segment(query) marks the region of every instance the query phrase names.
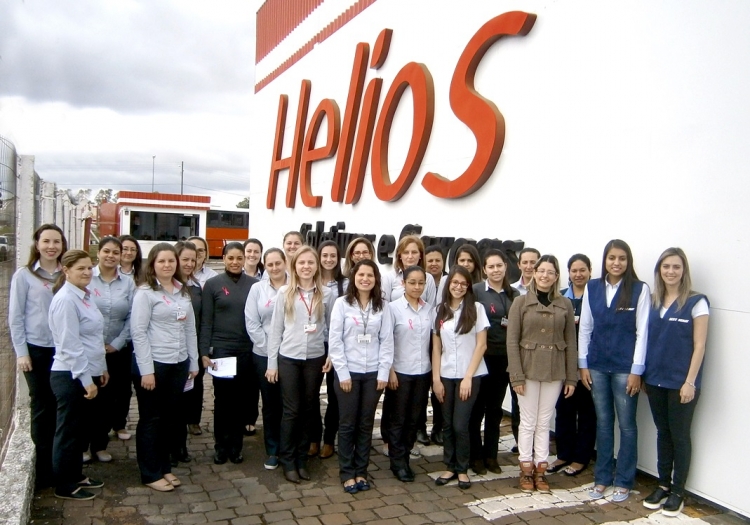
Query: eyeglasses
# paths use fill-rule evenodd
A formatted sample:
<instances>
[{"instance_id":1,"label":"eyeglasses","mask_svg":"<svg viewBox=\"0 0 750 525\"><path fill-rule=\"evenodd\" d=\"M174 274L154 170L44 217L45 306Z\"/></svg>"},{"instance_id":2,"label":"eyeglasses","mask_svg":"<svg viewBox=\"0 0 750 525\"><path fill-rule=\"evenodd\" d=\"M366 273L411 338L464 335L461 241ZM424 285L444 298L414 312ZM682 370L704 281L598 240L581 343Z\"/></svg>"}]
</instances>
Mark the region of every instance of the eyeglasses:
<instances>
[{"instance_id":1,"label":"eyeglasses","mask_svg":"<svg viewBox=\"0 0 750 525\"><path fill-rule=\"evenodd\" d=\"M469 283L464 281L460 281L452 280L449 285L455 288L467 289L469 287Z\"/></svg>"},{"instance_id":2,"label":"eyeglasses","mask_svg":"<svg viewBox=\"0 0 750 525\"><path fill-rule=\"evenodd\" d=\"M538 275L542 276L546 275L551 277L555 277L557 274L557 272L553 270L544 270L536 269L535 271Z\"/></svg>"},{"instance_id":3,"label":"eyeglasses","mask_svg":"<svg viewBox=\"0 0 750 525\"><path fill-rule=\"evenodd\" d=\"M352 252L352 256L355 257L366 257L370 255L370 251L368 250L364 250L366 251L358 251Z\"/></svg>"}]
</instances>

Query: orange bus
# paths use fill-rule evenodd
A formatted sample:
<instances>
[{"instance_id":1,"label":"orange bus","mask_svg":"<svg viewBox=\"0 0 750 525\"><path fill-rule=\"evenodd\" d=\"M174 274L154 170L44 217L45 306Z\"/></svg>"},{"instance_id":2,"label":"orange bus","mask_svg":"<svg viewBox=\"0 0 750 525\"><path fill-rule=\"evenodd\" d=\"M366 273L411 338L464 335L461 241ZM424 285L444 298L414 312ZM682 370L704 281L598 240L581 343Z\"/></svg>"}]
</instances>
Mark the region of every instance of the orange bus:
<instances>
[{"instance_id":1,"label":"orange bus","mask_svg":"<svg viewBox=\"0 0 750 525\"><path fill-rule=\"evenodd\" d=\"M249 210L235 209L220 210L212 209L207 212L207 220L206 237L210 257L221 257L223 248L226 243L232 241L244 242L248 237L249 231Z\"/></svg>"}]
</instances>

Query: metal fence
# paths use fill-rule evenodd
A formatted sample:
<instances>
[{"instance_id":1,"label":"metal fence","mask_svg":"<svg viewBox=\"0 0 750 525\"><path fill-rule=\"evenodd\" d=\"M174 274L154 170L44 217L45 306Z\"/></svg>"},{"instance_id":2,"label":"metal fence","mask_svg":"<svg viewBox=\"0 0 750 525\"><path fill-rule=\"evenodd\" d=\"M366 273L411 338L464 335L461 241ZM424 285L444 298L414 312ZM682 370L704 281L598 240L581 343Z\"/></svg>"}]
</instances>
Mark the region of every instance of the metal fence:
<instances>
[{"instance_id":1,"label":"metal fence","mask_svg":"<svg viewBox=\"0 0 750 525\"><path fill-rule=\"evenodd\" d=\"M11 278L15 270L16 230L16 198L17 178L16 173L17 157L14 145L0 135L0 465L2 463L5 452L6 441L12 429L14 405L16 389L16 370L15 357L10 338L7 309Z\"/></svg>"}]
</instances>

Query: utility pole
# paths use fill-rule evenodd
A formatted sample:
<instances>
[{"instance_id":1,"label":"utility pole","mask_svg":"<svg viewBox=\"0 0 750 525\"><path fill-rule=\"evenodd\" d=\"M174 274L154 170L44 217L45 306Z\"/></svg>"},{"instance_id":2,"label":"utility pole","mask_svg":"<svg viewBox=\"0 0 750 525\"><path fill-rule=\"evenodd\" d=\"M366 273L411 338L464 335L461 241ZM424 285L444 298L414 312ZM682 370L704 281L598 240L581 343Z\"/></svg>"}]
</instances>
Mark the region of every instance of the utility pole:
<instances>
[{"instance_id":1,"label":"utility pole","mask_svg":"<svg viewBox=\"0 0 750 525\"><path fill-rule=\"evenodd\" d=\"M155 165L155 155L152 155L152 186L151 191L153 194L154 190L154 185Z\"/></svg>"},{"instance_id":2,"label":"utility pole","mask_svg":"<svg viewBox=\"0 0 750 525\"><path fill-rule=\"evenodd\" d=\"M182 196L183 192L184 172L184 161L182 161L181 164L181 188L180 193Z\"/></svg>"}]
</instances>

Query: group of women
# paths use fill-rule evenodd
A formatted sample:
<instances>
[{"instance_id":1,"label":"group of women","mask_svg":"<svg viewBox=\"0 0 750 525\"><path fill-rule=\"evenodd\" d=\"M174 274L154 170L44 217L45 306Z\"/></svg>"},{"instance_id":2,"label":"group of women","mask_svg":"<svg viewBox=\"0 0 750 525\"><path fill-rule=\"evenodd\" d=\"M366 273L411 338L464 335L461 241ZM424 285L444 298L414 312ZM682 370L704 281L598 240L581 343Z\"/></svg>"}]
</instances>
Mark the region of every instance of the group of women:
<instances>
[{"instance_id":1,"label":"group of women","mask_svg":"<svg viewBox=\"0 0 750 525\"><path fill-rule=\"evenodd\" d=\"M572 477L587 467L596 442L597 458L592 499L601 498L613 484L612 500L626 500L635 478L636 446L635 408L642 383L647 383L658 436L660 485L643 505L680 512L690 458L690 423L698 396L707 329L708 300L691 290L686 255L675 247L664 252L655 267L655 293L636 276L629 246L617 239L605 246L601 279L591 279L591 262L580 253L568 261L569 288L560 291L560 267L556 257L525 248L520 257L521 280L510 286L510 261L505 253L491 248L480 255L472 245L460 247L446 276L443 253L409 234L398 242L393 269L381 275L370 240L355 238L343 253L329 240L313 250L296 231L286 235L282 247L265 250L258 239L227 243L222 253L226 271L218 275L204 265L207 245L201 238L153 247L144 265L136 239L107 237L101 240L96 268L86 252L67 249L60 228L45 224L36 233L30 261L13 278L10 314L14 346L32 394L32 436L37 449L37 479L40 484L55 482L58 497L88 500L102 483L82 476L82 451L110 462L106 447L110 429L121 439L131 438L125 427L131 380L138 398L137 455L143 483L159 491L170 491L181 484L170 468L190 459L186 445L187 431L201 433L202 370L232 368L232 374L214 372L215 463L242 462L242 435L253 433L261 395L267 470L280 466L289 482L311 479L306 463L311 455L332 456L337 435L340 478L346 493L369 490L368 468L376 407L385 390L381 431L394 475L404 483L415 480L409 457L417 438L426 439L425 414L428 395L432 389L435 422L431 439L443 445L446 470L435 478L439 486L457 478L459 488L469 488L468 470L499 472L497 448L504 393L509 384L518 398L520 489L549 491L546 473L562 471ZM555 408L558 459L549 466L549 429ZM324 421L320 416L319 389L327 375L328 405ZM619 421L620 451L614 464L614 413Z\"/></svg>"}]
</instances>

